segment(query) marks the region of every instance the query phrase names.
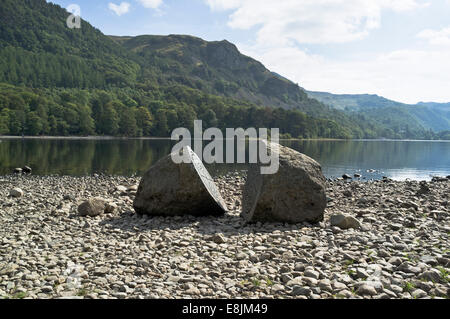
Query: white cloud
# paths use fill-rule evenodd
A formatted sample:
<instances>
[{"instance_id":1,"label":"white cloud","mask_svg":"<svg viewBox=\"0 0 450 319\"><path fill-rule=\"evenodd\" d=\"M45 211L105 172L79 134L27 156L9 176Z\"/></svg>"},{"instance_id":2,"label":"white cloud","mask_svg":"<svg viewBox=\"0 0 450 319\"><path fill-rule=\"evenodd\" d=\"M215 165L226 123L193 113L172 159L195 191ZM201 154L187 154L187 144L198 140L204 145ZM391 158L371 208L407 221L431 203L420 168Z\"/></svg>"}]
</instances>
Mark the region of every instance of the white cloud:
<instances>
[{"instance_id":1,"label":"white cloud","mask_svg":"<svg viewBox=\"0 0 450 319\"><path fill-rule=\"evenodd\" d=\"M313 55L293 46L280 47L269 50L254 46L238 45L242 52L259 60L272 71L279 73L309 90L326 91L341 94L362 94L366 93L382 95L388 98L407 103L416 103L420 101L429 101L446 102L450 101L450 92L447 87L450 82L450 50L402 50L376 55L372 58L368 58L364 60L340 61L333 60L317 55Z\"/></svg>"},{"instance_id":2,"label":"white cloud","mask_svg":"<svg viewBox=\"0 0 450 319\"><path fill-rule=\"evenodd\" d=\"M231 28L238 29L249 29L253 27L258 27L257 42L264 43L284 44L294 41L301 43L342 43L361 39L367 36L370 31L379 27L381 20L381 13L384 8L396 11L406 11L429 5L418 0L292 0L204 0L212 10L231 10L228 23Z\"/></svg>"},{"instance_id":3,"label":"white cloud","mask_svg":"<svg viewBox=\"0 0 450 319\"><path fill-rule=\"evenodd\" d=\"M164 0L138 0L143 6L147 8L156 9L160 7L162 5L163 1Z\"/></svg>"},{"instance_id":4,"label":"white cloud","mask_svg":"<svg viewBox=\"0 0 450 319\"><path fill-rule=\"evenodd\" d=\"M113 11L119 16L120 16L128 12L129 12L130 4L126 2L123 2L119 4L121 5L117 5L113 3L109 3L108 5L109 9Z\"/></svg>"},{"instance_id":5,"label":"white cloud","mask_svg":"<svg viewBox=\"0 0 450 319\"><path fill-rule=\"evenodd\" d=\"M374 30L381 27L383 11L388 10L399 13L421 8L430 5L429 0L249 0L204 0L213 11L229 11L228 26L234 29L255 30L256 38L254 42L237 45L242 52L262 62L267 68L288 78L309 90L318 90L336 93L377 94L406 103L415 103L423 100L434 101L450 101L450 92L447 87L450 82L450 50L438 50L433 48L396 50L392 52L366 54L364 58L341 59L333 58L333 53L326 56L312 54L298 44L326 44L351 42L365 38ZM447 31L423 32L430 41L443 42Z\"/></svg>"},{"instance_id":6,"label":"white cloud","mask_svg":"<svg viewBox=\"0 0 450 319\"><path fill-rule=\"evenodd\" d=\"M435 45L450 45L450 27L448 27L437 31L436 30L428 29L424 30L417 35L420 38L427 39L430 44Z\"/></svg>"}]
</instances>

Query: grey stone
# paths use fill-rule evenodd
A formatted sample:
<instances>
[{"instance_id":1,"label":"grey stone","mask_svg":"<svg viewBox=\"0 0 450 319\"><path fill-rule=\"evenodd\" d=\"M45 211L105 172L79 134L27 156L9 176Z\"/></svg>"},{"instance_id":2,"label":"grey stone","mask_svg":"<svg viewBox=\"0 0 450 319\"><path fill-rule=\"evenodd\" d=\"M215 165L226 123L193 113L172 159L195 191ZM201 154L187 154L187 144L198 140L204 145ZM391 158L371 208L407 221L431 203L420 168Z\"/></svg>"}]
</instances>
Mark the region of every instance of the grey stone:
<instances>
[{"instance_id":1,"label":"grey stone","mask_svg":"<svg viewBox=\"0 0 450 319\"><path fill-rule=\"evenodd\" d=\"M332 291L331 282L329 279L323 279L319 281L318 285L321 290L328 291Z\"/></svg>"},{"instance_id":2,"label":"grey stone","mask_svg":"<svg viewBox=\"0 0 450 319\"><path fill-rule=\"evenodd\" d=\"M99 197L95 197L88 200L84 202L78 206L78 212L80 216L91 216L91 217L100 215L104 213L107 201L104 199Z\"/></svg>"},{"instance_id":3,"label":"grey stone","mask_svg":"<svg viewBox=\"0 0 450 319\"><path fill-rule=\"evenodd\" d=\"M283 283L287 283L291 281L294 278L290 275L285 273L281 275L281 280Z\"/></svg>"},{"instance_id":4,"label":"grey stone","mask_svg":"<svg viewBox=\"0 0 450 319\"><path fill-rule=\"evenodd\" d=\"M242 215L245 220L252 222L284 222L291 223L310 222L314 223L322 221L326 204L325 184L326 180L322 173L320 164L303 154L278 144L260 141L260 145L265 144L272 153L278 155L279 161L279 170L274 174L261 174L261 164L251 164L249 170L243 194Z\"/></svg>"},{"instance_id":5,"label":"grey stone","mask_svg":"<svg viewBox=\"0 0 450 319\"><path fill-rule=\"evenodd\" d=\"M311 288L308 287L294 286L292 291L292 295L295 296L309 296L313 293L312 292Z\"/></svg>"},{"instance_id":6,"label":"grey stone","mask_svg":"<svg viewBox=\"0 0 450 319\"><path fill-rule=\"evenodd\" d=\"M285 285L289 286L293 286L297 285L299 286L303 285L303 278L301 277L297 277L293 279L286 283L288 284Z\"/></svg>"},{"instance_id":7,"label":"grey stone","mask_svg":"<svg viewBox=\"0 0 450 319\"><path fill-rule=\"evenodd\" d=\"M330 225L338 227L342 229L349 229L351 228L356 229L360 229L361 225L359 221L355 218L354 217L342 214L335 214L330 217Z\"/></svg>"},{"instance_id":8,"label":"grey stone","mask_svg":"<svg viewBox=\"0 0 450 319\"><path fill-rule=\"evenodd\" d=\"M123 299L127 298L127 293L123 292L117 292L112 295L112 296L117 298L119 299Z\"/></svg>"},{"instance_id":9,"label":"grey stone","mask_svg":"<svg viewBox=\"0 0 450 319\"><path fill-rule=\"evenodd\" d=\"M236 259L239 260L243 260L247 258L249 256L246 254L241 252L236 254Z\"/></svg>"},{"instance_id":10,"label":"grey stone","mask_svg":"<svg viewBox=\"0 0 450 319\"><path fill-rule=\"evenodd\" d=\"M118 191L120 193L126 193L128 189L126 189L128 188L122 185L118 185L117 187L116 185L116 191Z\"/></svg>"},{"instance_id":11,"label":"grey stone","mask_svg":"<svg viewBox=\"0 0 450 319\"><path fill-rule=\"evenodd\" d=\"M417 290L414 290L411 294L413 298L422 298L427 296L427 293L424 291L420 289L415 289Z\"/></svg>"},{"instance_id":12,"label":"grey stone","mask_svg":"<svg viewBox=\"0 0 450 319\"><path fill-rule=\"evenodd\" d=\"M388 264L389 263L393 265L398 266L402 263L402 259L399 257L392 257L388 260Z\"/></svg>"},{"instance_id":13,"label":"grey stone","mask_svg":"<svg viewBox=\"0 0 450 319\"><path fill-rule=\"evenodd\" d=\"M53 287L49 286L45 286L41 288L41 292L45 293L49 293L53 292Z\"/></svg>"},{"instance_id":14,"label":"grey stone","mask_svg":"<svg viewBox=\"0 0 450 319\"><path fill-rule=\"evenodd\" d=\"M20 267L16 264L8 264L0 267L3 267L1 268L0 269L0 275L10 275L16 272L16 270Z\"/></svg>"},{"instance_id":15,"label":"grey stone","mask_svg":"<svg viewBox=\"0 0 450 319\"><path fill-rule=\"evenodd\" d=\"M285 290L285 287L283 285L279 284L275 284L271 287L271 291L276 292L281 292Z\"/></svg>"},{"instance_id":16,"label":"grey stone","mask_svg":"<svg viewBox=\"0 0 450 319\"><path fill-rule=\"evenodd\" d=\"M9 193L10 195L11 196L17 198L22 197L24 193L22 189L18 188L15 188L11 189Z\"/></svg>"},{"instance_id":17,"label":"grey stone","mask_svg":"<svg viewBox=\"0 0 450 319\"><path fill-rule=\"evenodd\" d=\"M425 280L434 282L438 282L441 280L441 276L440 272L436 269L431 269L423 273L419 276L420 278Z\"/></svg>"},{"instance_id":18,"label":"grey stone","mask_svg":"<svg viewBox=\"0 0 450 319\"><path fill-rule=\"evenodd\" d=\"M32 172L32 168L28 166L24 166L22 169L22 172L27 174L31 174Z\"/></svg>"},{"instance_id":19,"label":"grey stone","mask_svg":"<svg viewBox=\"0 0 450 319\"><path fill-rule=\"evenodd\" d=\"M211 237L211 241L212 241L217 244L221 244L226 242L226 240L224 236L222 235L224 234L216 234Z\"/></svg>"},{"instance_id":20,"label":"grey stone","mask_svg":"<svg viewBox=\"0 0 450 319\"><path fill-rule=\"evenodd\" d=\"M398 231L398 230L402 229L403 225L398 223L393 223L389 225L394 231Z\"/></svg>"},{"instance_id":21,"label":"grey stone","mask_svg":"<svg viewBox=\"0 0 450 319\"><path fill-rule=\"evenodd\" d=\"M304 272L304 276L307 277L315 279L319 279L319 273L317 271L311 270L307 270Z\"/></svg>"},{"instance_id":22,"label":"grey stone","mask_svg":"<svg viewBox=\"0 0 450 319\"><path fill-rule=\"evenodd\" d=\"M177 164L172 160L171 154L160 160L145 173L139 185L133 205L137 213L151 215L163 215L168 216L183 215L187 214L199 216L210 215L222 215L227 211L227 207L214 181L198 157L189 146L183 148L183 156L188 157L190 162Z\"/></svg>"},{"instance_id":23,"label":"grey stone","mask_svg":"<svg viewBox=\"0 0 450 319\"><path fill-rule=\"evenodd\" d=\"M310 277L303 277L302 279L305 284L311 287L313 287L317 286L318 282L318 280Z\"/></svg>"},{"instance_id":24,"label":"grey stone","mask_svg":"<svg viewBox=\"0 0 450 319\"><path fill-rule=\"evenodd\" d=\"M371 296L375 296L377 293L376 289L372 286L365 284L364 284L360 286L359 287L356 292L359 295L363 296L367 295Z\"/></svg>"},{"instance_id":25,"label":"grey stone","mask_svg":"<svg viewBox=\"0 0 450 319\"><path fill-rule=\"evenodd\" d=\"M109 202L105 204L105 207L104 212L107 214L114 213L117 209L117 205L115 203Z\"/></svg>"},{"instance_id":26,"label":"grey stone","mask_svg":"<svg viewBox=\"0 0 450 319\"><path fill-rule=\"evenodd\" d=\"M398 270L407 273L418 274L422 271L421 270L419 267L415 267L411 265L407 262L405 262L398 266Z\"/></svg>"}]
</instances>

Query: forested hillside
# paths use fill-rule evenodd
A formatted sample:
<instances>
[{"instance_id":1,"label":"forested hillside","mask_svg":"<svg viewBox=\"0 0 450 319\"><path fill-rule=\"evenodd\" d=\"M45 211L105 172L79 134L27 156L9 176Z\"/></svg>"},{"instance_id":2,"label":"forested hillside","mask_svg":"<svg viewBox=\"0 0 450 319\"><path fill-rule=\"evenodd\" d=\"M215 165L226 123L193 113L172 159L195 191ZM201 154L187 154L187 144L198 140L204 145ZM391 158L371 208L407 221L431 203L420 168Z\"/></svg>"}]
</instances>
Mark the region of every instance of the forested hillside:
<instances>
[{"instance_id":1,"label":"forested hillside","mask_svg":"<svg viewBox=\"0 0 450 319\"><path fill-rule=\"evenodd\" d=\"M60 88L44 89L29 89L0 83L0 134L27 135L108 135L131 136L170 136L172 130L178 127L186 127L192 129L194 119L201 118L204 122L204 127L218 127L222 129L229 127L277 127L285 137L305 137L348 138L350 133L332 121L312 118L297 110L288 110L281 108L258 107L252 104L208 94L200 91L177 85L155 91L142 89L112 88L106 91L98 89L64 89Z\"/></svg>"},{"instance_id":2,"label":"forested hillside","mask_svg":"<svg viewBox=\"0 0 450 319\"><path fill-rule=\"evenodd\" d=\"M340 94L340 95L323 92L315 92L307 91L308 95L312 98L318 99L319 101L336 109L343 110L349 113L363 114L370 117L371 120L375 121L378 126L382 125L386 125L392 130L396 132L422 129L431 130L437 132L450 130L450 103L419 103L414 105L401 103L384 98L377 95L361 94Z\"/></svg>"},{"instance_id":3,"label":"forested hillside","mask_svg":"<svg viewBox=\"0 0 450 319\"><path fill-rule=\"evenodd\" d=\"M229 127L279 127L285 137L316 138L351 138L402 137L428 138L430 133L420 126L392 131L389 123L380 124L377 120L363 114L346 114L309 97L302 88L288 80L269 71L260 62L241 54L235 46L227 41L208 42L198 38L183 35L123 37L106 36L83 19L79 30L66 27L67 12L60 7L42 0L2 0L0 7L0 122L0 134L19 135L101 135L136 136L169 136L173 129L180 126L191 127L194 119L203 119L208 126ZM438 137L431 132L431 139Z\"/></svg>"}]
</instances>

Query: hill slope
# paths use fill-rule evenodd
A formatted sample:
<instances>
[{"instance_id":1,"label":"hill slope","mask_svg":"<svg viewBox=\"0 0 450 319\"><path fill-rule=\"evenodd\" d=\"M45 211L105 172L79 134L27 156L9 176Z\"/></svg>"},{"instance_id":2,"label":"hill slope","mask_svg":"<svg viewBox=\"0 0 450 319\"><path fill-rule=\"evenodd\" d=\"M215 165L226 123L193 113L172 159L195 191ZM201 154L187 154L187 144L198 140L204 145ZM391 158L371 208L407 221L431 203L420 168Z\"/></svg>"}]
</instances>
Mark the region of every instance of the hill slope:
<instances>
[{"instance_id":1,"label":"hill slope","mask_svg":"<svg viewBox=\"0 0 450 319\"><path fill-rule=\"evenodd\" d=\"M181 126L190 127L195 118L204 119L209 126L230 127L278 127L287 136L341 138L405 137L403 130L417 138L424 137L426 132L422 127L401 128L393 136L390 125L356 113L346 113L328 106L308 96L302 88L288 80L268 70L259 62L240 53L235 46L227 41L208 42L195 37L182 35L125 37L107 36L82 19L81 29L70 29L66 26L67 12L60 7L42 0L3 0L0 9L0 76L0 126L0 134L64 135L89 134L137 136L146 135L168 136L173 128Z\"/></svg>"},{"instance_id":2,"label":"hill slope","mask_svg":"<svg viewBox=\"0 0 450 319\"><path fill-rule=\"evenodd\" d=\"M33 87L104 87L108 85L127 86L135 82L139 66L136 62L132 61L125 50L88 23L82 21L81 29L69 29L66 25L66 20L69 14L59 6L49 3L44 0L2 0L0 7L0 75L0 81Z\"/></svg>"},{"instance_id":3,"label":"hill slope","mask_svg":"<svg viewBox=\"0 0 450 319\"><path fill-rule=\"evenodd\" d=\"M310 97L318 100L325 104L337 109L355 113L367 115L370 118L374 119L377 123L382 122L389 122L392 127L409 125L409 128L418 129L423 128L428 130L430 129L437 132L441 131L450 130L450 103L419 103L414 105L397 102L376 95L360 94L362 95L341 94L341 95L322 92L316 92L308 91L307 93Z\"/></svg>"}]
</instances>

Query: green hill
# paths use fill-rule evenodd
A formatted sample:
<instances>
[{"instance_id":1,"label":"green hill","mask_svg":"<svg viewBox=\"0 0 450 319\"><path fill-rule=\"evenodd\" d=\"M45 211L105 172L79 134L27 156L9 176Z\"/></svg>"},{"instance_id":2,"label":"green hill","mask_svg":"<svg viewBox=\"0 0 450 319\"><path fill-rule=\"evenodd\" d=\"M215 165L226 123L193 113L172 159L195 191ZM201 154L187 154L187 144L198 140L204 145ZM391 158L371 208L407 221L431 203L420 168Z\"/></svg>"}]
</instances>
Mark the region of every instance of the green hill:
<instances>
[{"instance_id":1,"label":"green hill","mask_svg":"<svg viewBox=\"0 0 450 319\"><path fill-rule=\"evenodd\" d=\"M416 130L423 129L437 132L450 130L450 103L419 103L414 105L401 103L384 98L377 95L371 95L365 94L357 95L343 94L339 95L323 92L316 92L308 91L307 94L312 98L314 98L331 107L351 113L363 114L377 123L386 125L393 129L400 127Z\"/></svg>"},{"instance_id":2,"label":"green hill","mask_svg":"<svg viewBox=\"0 0 450 319\"><path fill-rule=\"evenodd\" d=\"M259 62L240 53L234 44L224 40L209 42L195 37L184 35L123 37L107 36L82 19L81 29L70 29L65 25L69 13L59 6L42 0L2 0L0 7L0 125L0 134L59 135L79 135L168 136L173 129L180 126L191 127L194 119L203 119L209 126L228 127L278 127L285 137L363 138L386 137L406 137L405 132L417 138L424 138L428 132L422 127L401 128L396 132L390 130L389 123L382 124L375 118L336 109L309 97L304 90L292 82L268 70Z\"/></svg>"}]
</instances>

